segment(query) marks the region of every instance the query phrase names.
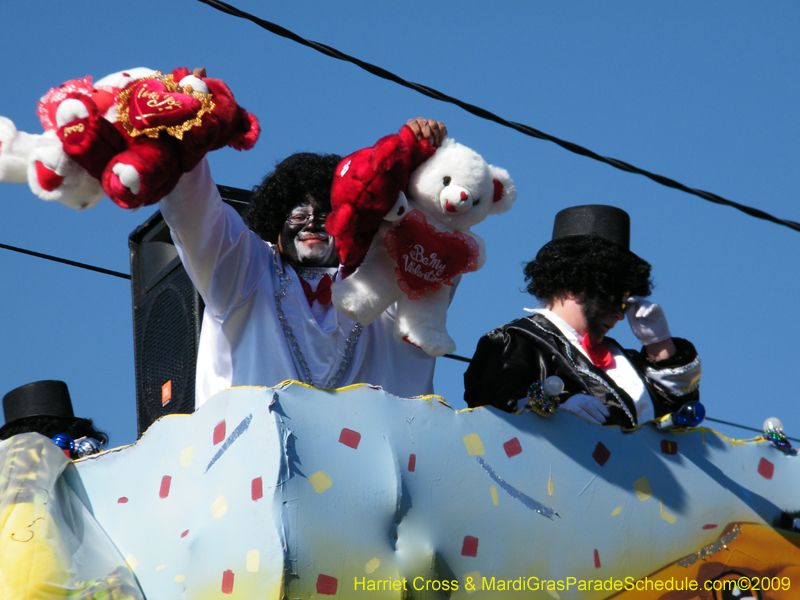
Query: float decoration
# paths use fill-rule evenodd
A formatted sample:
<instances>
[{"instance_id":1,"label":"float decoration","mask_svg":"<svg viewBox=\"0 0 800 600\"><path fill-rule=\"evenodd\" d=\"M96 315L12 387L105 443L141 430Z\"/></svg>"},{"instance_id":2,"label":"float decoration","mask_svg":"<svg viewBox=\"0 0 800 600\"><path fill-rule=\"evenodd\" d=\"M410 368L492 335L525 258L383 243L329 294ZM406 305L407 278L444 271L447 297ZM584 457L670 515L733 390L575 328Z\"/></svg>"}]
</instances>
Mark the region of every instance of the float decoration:
<instances>
[{"instance_id":1,"label":"float decoration","mask_svg":"<svg viewBox=\"0 0 800 600\"><path fill-rule=\"evenodd\" d=\"M697 594L681 586L681 600L711 599L702 586L729 576L772 578L778 588L761 598L791 599L791 582L800 581L800 536L790 529L800 510L800 481L797 456L778 453L767 442L730 440L705 428L663 432L648 424L631 433L591 424L563 411L544 421L534 414L511 415L489 408L456 411L434 397L402 400L367 385L327 391L289 382L275 388L234 388L217 394L192 415L171 415L156 422L136 444L78 460L58 478L79 496L119 550L148 599L263 598L499 598L525 592L564 599L675 598L664 586L699 585ZM659 592L635 587L645 582L662 581ZM39 437L56 454L67 460L50 441ZM18 437L0 445L1 452Z\"/></svg>"}]
</instances>

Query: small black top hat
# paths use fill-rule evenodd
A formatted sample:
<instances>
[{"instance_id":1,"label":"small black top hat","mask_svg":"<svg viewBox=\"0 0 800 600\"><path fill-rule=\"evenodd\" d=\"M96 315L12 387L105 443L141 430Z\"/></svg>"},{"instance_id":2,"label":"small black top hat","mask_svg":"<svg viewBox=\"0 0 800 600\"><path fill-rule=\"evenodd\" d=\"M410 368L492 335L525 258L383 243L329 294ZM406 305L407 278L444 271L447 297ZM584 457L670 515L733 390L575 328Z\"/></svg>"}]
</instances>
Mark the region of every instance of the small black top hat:
<instances>
[{"instance_id":1,"label":"small black top hat","mask_svg":"<svg viewBox=\"0 0 800 600\"><path fill-rule=\"evenodd\" d=\"M564 209L557 213L555 219L552 240L576 236L596 235L620 246L626 250L630 251L630 218L627 212L614 206L602 205L583 205Z\"/></svg>"},{"instance_id":2,"label":"small black top hat","mask_svg":"<svg viewBox=\"0 0 800 600\"><path fill-rule=\"evenodd\" d=\"M3 408L5 420L5 424L0 430L0 436L7 426L32 417L50 417L72 421L76 420L75 418L68 388L65 382L56 380L44 380L26 384L7 393L3 399Z\"/></svg>"}]
</instances>

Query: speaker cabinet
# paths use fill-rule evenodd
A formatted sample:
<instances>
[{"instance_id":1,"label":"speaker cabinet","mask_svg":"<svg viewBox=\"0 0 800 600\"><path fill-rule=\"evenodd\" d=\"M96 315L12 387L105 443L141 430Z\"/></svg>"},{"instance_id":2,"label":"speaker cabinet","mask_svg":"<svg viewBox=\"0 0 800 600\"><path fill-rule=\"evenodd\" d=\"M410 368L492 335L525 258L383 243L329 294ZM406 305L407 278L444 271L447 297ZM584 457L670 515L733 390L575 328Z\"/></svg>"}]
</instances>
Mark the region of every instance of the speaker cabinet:
<instances>
[{"instance_id":1,"label":"speaker cabinet","mask_svg":"<svg viewBox=\"0 0 800 600\"><path fill-rule=\"evenodd\" d=\"M129 235L132 293L137 414L137 427L139 437L156 420L164 415L178 413L188 414L194 412L196 362L203 310L203 302L182 266L168 228L159 210ZM247 205L250 191L224 186L218 186L223 199L241 213Z\"/></svg>"}]
</instances>

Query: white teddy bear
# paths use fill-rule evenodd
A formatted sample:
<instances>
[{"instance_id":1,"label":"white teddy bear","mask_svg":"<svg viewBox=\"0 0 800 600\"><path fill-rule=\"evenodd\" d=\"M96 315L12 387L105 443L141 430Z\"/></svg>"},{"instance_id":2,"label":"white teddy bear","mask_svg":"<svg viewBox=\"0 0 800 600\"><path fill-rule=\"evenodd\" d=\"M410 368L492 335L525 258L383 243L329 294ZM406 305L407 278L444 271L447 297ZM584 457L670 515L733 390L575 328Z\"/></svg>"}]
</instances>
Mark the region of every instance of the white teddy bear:
<instances>
[{"instance_id":1,"label":"white teddy bear","mask_svg":"<svg viewBox=\"0 0 800 600\"><path fill-rule=\"evenodd\" d=\"M0 182L27 183L35 195L44 200L57 201L73 209L80 210L93 207L103 199L105 195L100 183L64 152L62 143L57 134L58 128L64 124L64 109L76 101L67 99L69 95L75 93L91 95L98 105L106 111L104 117L111 122L116 122L116 95L128 82L153 74L153 70L145 68L136 68L109 75L93 83L90 76L77 80L71 80L47 92L38 103L37 112L45 132L41 135L18 131L11 119L0 116Z\"/></svg>"},{"instance_id":2,"label":"white teddy bear","mask_svg":"<svg viewBox=\"0 0 800 600\"><path fill-rule=\"evenodd\" d=\"M455 344L445 328L451 288L459 274L480 269L486 261L484 241L469 229L484 220L488 215L506 212L516 198L516 191L507 171L486 163L479 154L447 137L434 154L410 174L406 197L401 193L396 205L379 228L363 261L353 274L332 285L332 300L337 309L363 324L371 323L393 303L397 303L394 333L396 338L414 344L432 356L440 356L455 351ZM342 167L334 176L343 178Z\"/></svg>"}]
</instances>

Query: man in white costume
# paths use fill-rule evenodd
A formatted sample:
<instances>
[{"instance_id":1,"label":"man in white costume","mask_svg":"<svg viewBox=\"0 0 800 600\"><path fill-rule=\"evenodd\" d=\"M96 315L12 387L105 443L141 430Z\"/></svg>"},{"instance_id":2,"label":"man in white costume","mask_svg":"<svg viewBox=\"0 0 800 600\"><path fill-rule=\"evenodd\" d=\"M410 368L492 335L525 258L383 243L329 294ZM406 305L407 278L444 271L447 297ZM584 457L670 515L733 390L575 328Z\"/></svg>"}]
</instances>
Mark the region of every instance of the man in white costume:
<instances>
[{"instance_id":1,"label":"man in white costume","mask_svg":"<svg viewBox=\"0 0 800 600\"><path fill-rule=\"evenodd\" d=\"M365 327L339 313L330 302L330 285L340 274L333 238L323 228L330 209L330 186L339 156L302 153L289 156L267 175L253 195L244 219L221 199L206 161L182 178L174 190L159 203L185 269L205 302L197 364L196 408L221 389L237 386L273 386L291 378L326 390L361 382L376 385L397 396L409 397L433 393L434 359L410 344L393 339L394 307ZM418 137L438 146L447 134L444 124L436 121L417 118L406 123Z\"/></svg>"}]
</instances>

